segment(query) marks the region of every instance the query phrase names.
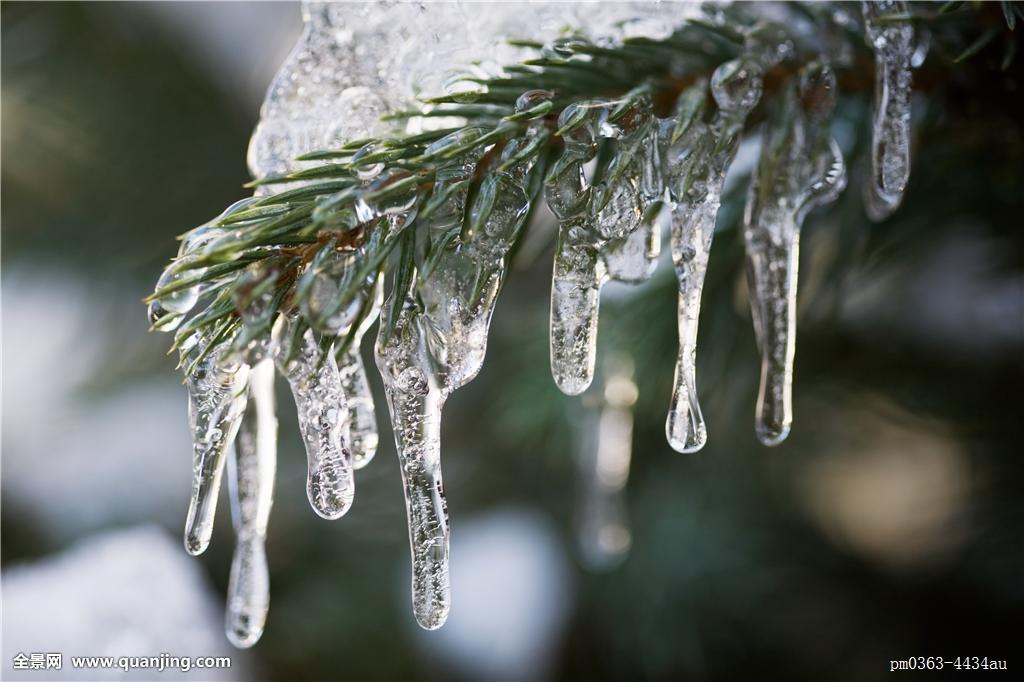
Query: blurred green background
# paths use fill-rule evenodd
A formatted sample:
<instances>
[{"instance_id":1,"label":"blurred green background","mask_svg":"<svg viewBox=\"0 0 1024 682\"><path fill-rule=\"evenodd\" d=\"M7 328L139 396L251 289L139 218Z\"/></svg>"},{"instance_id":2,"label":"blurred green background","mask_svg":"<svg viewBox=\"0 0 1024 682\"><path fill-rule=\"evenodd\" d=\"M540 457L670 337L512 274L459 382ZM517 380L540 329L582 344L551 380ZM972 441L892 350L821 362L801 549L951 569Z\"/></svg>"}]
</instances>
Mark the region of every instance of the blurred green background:
<instances>
[{"instance_id":1,"label":"blurred green background","mask_svg":"<svg viewBox=\"0 0 1024 682\"><path fill-rule=\"evenodd\" d=\"M601 318L601 352L628 352L636 367L632 472L624 495L633 545L627 557L607 570L587 569L576 539L582 492L575 452L588 437L587 401L560 396L548 374L546 326L551 247L523 249L495 314L487 362L479 377L450 400L444 422L444 467L453 531L453 622L436 634L416 630L408 601L408 551L398 466L383 418L381 452L360 474L355 508L340 522L324 522L309 510L304 491L305 463L288 392L280 390L281 460L268 544L273 598L266 633L254 650L236 654L237 676L255 679L881 679L893 658L995 656L1017 670L1024 594L1024 504L1020 439L1024 369L1024 101L1021 59L1001 71L1002 42L996 41L955 67L939 41L918 77L912 181L901 211L881 225L868 224L860 205L870 104L865 93L844 98L835 132L848 154L852 186L836 205L809 218L803 233L793 433L778 449L761 448L752 431L758 368L737 234L746 182L741 172L731 179L705 289L697 373L710 441L696 456L671 452L663 432L676 350L674 277L666 263L647 286L608 290ZM141 524L155 524L179 551L191 469L183 392L163 336L148 333L142 299L177 245L172 238L245 195L245 150L265 87L301 28L298 6L283 4L2 4L3 464L4 671L24 632L59 627L75 645L74 620L92 647L112 625L87 605L65 600L48 615L14 610L11 585L73 546ZM195 587L213 610L195 616L217 630L233 542L225 504L210 551L183 564L201 567ZM137 600L139 623L166 621L153 575L142 568L119 590ZM111 652L144 656L181 651L172 631ZM952 40L970 41L980 28L969 22Z\"/></svg>"}]
</instances>

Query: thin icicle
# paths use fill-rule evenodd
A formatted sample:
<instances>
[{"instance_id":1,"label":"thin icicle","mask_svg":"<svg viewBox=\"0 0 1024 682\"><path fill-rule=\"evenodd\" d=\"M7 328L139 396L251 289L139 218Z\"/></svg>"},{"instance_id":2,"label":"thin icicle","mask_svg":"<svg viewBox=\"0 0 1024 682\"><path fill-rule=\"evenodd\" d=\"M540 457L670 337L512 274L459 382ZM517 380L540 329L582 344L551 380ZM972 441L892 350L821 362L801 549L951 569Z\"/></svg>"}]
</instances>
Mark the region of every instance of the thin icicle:
<instances>
[{"instance_id":1,"label":"thin icicle","mask_svg":"<svg viewBox=\"0 0 1024 682\"><path fill-rule=\"evenodd\" d=\"M311 329L303 330L299 320L282 316L274 330L278 348L275 360L279 370L289 381L297 409L300 429L305 445L308 463L307 493L310 503L317 514L327 519L335 519L344 515L352 504L355 487L347 419L341 407L344 399L337 365L331 349L323 349Z\"/></svg>"},{"instance_id":2,"label":"thin icicle","mask_svg":"<svg viewBox=\"0 0 1024 682\"><path fill-rule=\"evenodd\" d=\"M431 263L407 291L393 291L387 305L396 318L382 321L375 350L377 363L385 388L402 472L408 519L412 565L412 600L416 620L424 629L436 629L446 621L450 605L449 553L449 524L440 463L440 427L443 405L450 394L477 376L484 360L490 322L503 276L507 254L518 235L530 207L523 181L532 166L514 162L516 145L507 146L500 160L509 168L486 175L468 213L470 221L463 235L439 240ZM458 186L472 173L475 160L455 162L461 167L445 167L434 191L465 205ZM438 235L452 234L454 216L446 210L432 215L431 229ZM395 309L395 296L401 297L402 304ZM451 143L442 138L440 147Z\"/></svg>"},{"instance_id":3,"label":"thin icicle","mask_svg":"<svg viewBox=\"0 0 1024 682\"><path fill-rule=\"evenodd\" d=\"M379 437L373 398L360 349L361 341L366 332L378 318L383 298L382 279L373 287L371 308L356 331L348 348L338 354L337 361L344 400L342 408L347 414L353 463L355 470L364 467L374 458L379 442Z\"/></svg>"},{"instance_id":4,"label":"thin icicle","mask_svg":"<svg viewBox=\"0 0 1024 682\"><path fill-rule=\"evenodd\" d=\"M759 166L752 178L744 222L749 289L756 334L762 357L761 381L756 414L756 428L759 439L766 445L776 445L788 436L792 419L791 391L795 338L796 294L800 226L809 210L835 200L845 184L845 171L841 151L829 134L828 125L835 103L835 76L829 67L812 63L803 70L798 88L790 86L765 134Z\"/></svg>"},{"instance_id":5,"label":"thin icicle","mask_svg":"<svg viewBox=\"0 0 1024 682\"><path fill-rule=\"evenodd\" d=\"M225 625L227 637L236 647L249 648L258 641L263 631L269 606L269 576L265 547L268 520L272 505L277 453L277 423L274 400L274 365L272 360L264 359L251 369L249 383L249 400L228 466L232 515L237 538L229 581Z\"/></svg>"},{"instance_id":6,"label":"thin icicle","mask_svg":"<svg viewBox=\"0 0 1024 682\"><path fill-rule=\"evenodd\" d=\"M871 181L865 185L865 206L869 217L875 221L880 221L895 211L900 205L910 172L910 116L911 68L917 47L914 43L914 30L907 16L908 12L907 4L902 0L862 1L866 37L875 54L876 72L872 136L872 168Z\"/></svg>"},{"instance_id":7,"label":"thin icicle","mask_svg":"<svg viewBox=\"0 0 1024 682\"><path fill-rule=\"evenodd\" d=\"M448 564L449 542L449 523L440 464L440 432L441 410L445 396L441 388L431 383L431 374L422 359L423 349L418 313L411 300L406 300L389 337L382 323L376 347L376 362L384 382L400 464L405 494L412 564L412 596L414 615L420 626L428 630L440 627L447 618L450 602L450 582ZM391 295L404 295L403 291Z\"/></svg>"},{"instance_id":8,"label":"thin icicle","mask_svg":"<svg viewBox=\"0 0 1024 682\"><path fill-rule=\"evenodd\" d=\"M227 451L236 436L241 418L246 408L249 367L233 357L223 345L216 347L197 363L195 361L210 340L202 336L182 352L182 361L187 371L186 382L189 396L188 411L193 439L193 480L184 538L185 549L194 556L205 552L211 538L218 495Z\"/></svg>"},{"instance_id":9,"label":"thin icicle","mask_svg":"<svg viewBox=\"0 0 1024 682\"><path fill-rule=\"evenodd\" d=\"M704 105L703 85L699 85L681 96L676 122L671 128L671 142L667 160L672 198L677 202L673 210L671 234L673 260L679 284L678 305L679 354L677 359L673 391L666 426L668 443L678 452L692 452L701 449L706 441L706 427L697 397L695 371L696 345L701 294L726 173L735 155L746 117L761 97L761 66L751 59L741 59L721 64L713 75L710 88L718 109L710 125L703 124L699 117Z\"/></svg>"}]
</instances>

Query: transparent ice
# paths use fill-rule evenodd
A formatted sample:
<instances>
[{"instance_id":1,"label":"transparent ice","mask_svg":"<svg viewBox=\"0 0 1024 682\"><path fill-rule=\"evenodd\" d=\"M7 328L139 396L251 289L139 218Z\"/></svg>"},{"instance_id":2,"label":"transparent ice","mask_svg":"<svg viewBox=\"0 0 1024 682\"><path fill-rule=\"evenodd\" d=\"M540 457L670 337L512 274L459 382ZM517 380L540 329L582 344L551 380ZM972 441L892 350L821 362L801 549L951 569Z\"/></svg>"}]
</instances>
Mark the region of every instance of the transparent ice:
<instances>
[{"instance_id":1,"label":"transparent ice","mask_svg":"<svg viewBox=\"0 0 1024 682\"><path fill-rule=\"evenodd\" d=\"M230 573L225 620L226 635L235 646L246 648L256 643L262 634L269 606L269 578L265 546L268 521L273 499L277 452L277 423L274 400L274 367L272 359L263 359L251 369L249 381L249 401L228 464L230 497L233 521L237 538Z\"/></svg>"},{"instance_id":2,"label":"transparent ice","mask_svg":"<svg viewBox=\"0 0 1024 682\"><path fill-rule=\"evenodd\" d=\"M506 256L523 224L530 204L522 184L531 167L516 163L505 171L488 178L469 210L479 228L457 236L454 213L443 209L429 217L431 234L438 238L432 264L414 280L408 291L393 291L386 305L395 317L381 324L376 347L376 362L384 383L401 465L407 510L412 564L412 602L417 623L428 630L442 626L450 608L449 547L449 524L440 463L440 428L442 407L451 393L477 376L484 360L489 326L504 272ZM448 192L454 185L454 201L465 202L458 185L473 171L472 160L441 169L434 193ZM505 149L503 160L511 159L515 149ZM400 305L395 309L394 297L399 297Z\"/></svg>"},{"instance_id":3,"label":"transparent ice","mask_svg":"<svg viewBox=\"0 0 1024 682\"><path fill-rule=\"evenodd\" d=\"M205 551L211 538L218 495L228 448L234 439L246 407L249 366L238 361L222 343L200 360L200 356L211 339L202 337L182 351L182 364L187 368L186 381L189 396L188 411L193 437L193 480L184 539L186 550L194 556Z\"/></svg>"},{"instance_id":4,"label":"transparent ice","mask_svg":"<svg viewBox=\"0 0 1024 682\"><path fill-rule=\"evenodd\" d=\"M757 340L762 356L761 380L756 413L756 433L764 445L776 445L788 436L792 419L791 390L795 341L796 295L800 227L809 210L835 200L845 185L845 170L841 152L829 133L829 121L835 105L835 76L829 67L812 63L801 72L799 87L791 87L784 93L775 118L769 122L765 133L759 165L752 178L744 220L744 239L746 244L748 284Z\"/></svg>"},{"instance_id":5,"label":"transparent ice","mask_svg":"<svg viewBox=\"0 0 1024 682\"><path fill-rule=\"evenodd\" d=\"M305 445L308 463L307 496L316 513L326 519L336 519L344 515L352 504L355 488L347 413L342 409L345 399L335 358L330 348L323 348L312 329L304 328L297 317L280 316L274 330L276 350L275 362L279 371L289 382L297 409L300 429Z\"/></svg>"},{"instance_id":6,"label":"transparent ice","mask_svg":"<svg viewBox=\"0 0 1024 682\"><path fill-rule=\"evenodd\" d=\"M567 106L560 115L558 125L564 129L564 150L545 180L545 198L560 223L552 278L550 324L550 349L552 373L559 390L570 395L580 394L592 383L595 365L600 291L609 274L609 262L619 278L629 281L641 280L649 273L656 234L645 229L635 242L633 236L639 230L646 209L661 193L655 122L648 101L642 99L631 108L631 115L615 121L608 120L617 103L597 101ZM602 178L593 181L584 174L584 166L595 158L603 141L616 146Z\"/></svg>"},{"instance_id":7,"label":"transparent ice","mask_svg":"<svg viewBox=\"0 0 1024 682\"><path fill-rule=\"evenodd\" d=\"M670 140L676 138L668 147L666 162L670 194L673 201L671 236L672 254L679 286L678 301L679 352L666 429L668 443L678 452L694 452L706 443L706 427L697 397L695 371L696 345L701 294L726 173L736 153L746 117L760 99L762 66L752 59L740 59L723 64L716 69L711 80L711 92L718 109L708 126L701 122L700 113L704 105L702 83L683 94L678 103L679 131L675 124L665 127Z\"/></svg>"},{"instance_id":8,"label":"transparent ice","mask_svg":"<svg viewBox=\"0 0 1024 682\"><path fill-rule=\"evenodd\" d=\"M909 176L910 166L910 116L911 72L912 62L919 47L914 45L914 30L910 21L898 19L908 13L907 3L902 0L882 0L862 3L866 38L875 53L876 71L872 136L872 170L870 182L865 186L865 207L869 217L876 222L883 219L899 208Z\"/></svg>"},{"instance_id":9,"label":"transparent ice","mask_svg":"<svg viewBox=\"0 0 1024 682\"><path fill-rule=\"evenodd\" d=\"M379 442L379 436L374 403L366 370L360 350L361 340L370 327L375 323L379 314L383 298L383 281L379 279L371 291L370 310L356 330L349 346L337 354L337 361L342 391L345 398L342 408L347 414L347 421L349 425L350 441L354 468L359 469L365 466L374 458Z\"/></svg>"}]
</instances>

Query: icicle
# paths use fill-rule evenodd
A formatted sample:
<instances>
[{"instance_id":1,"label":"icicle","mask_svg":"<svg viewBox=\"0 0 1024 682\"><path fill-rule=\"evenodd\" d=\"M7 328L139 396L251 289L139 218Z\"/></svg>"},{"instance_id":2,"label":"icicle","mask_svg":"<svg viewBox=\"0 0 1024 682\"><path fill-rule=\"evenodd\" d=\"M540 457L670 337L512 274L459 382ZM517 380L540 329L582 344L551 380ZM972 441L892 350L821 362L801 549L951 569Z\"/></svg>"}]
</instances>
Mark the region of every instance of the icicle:
<instances>
[{"instance_id":1,"label":"icicle","mask_svg":"<svg viewBox=\"0 0 1024 682\"><path fill-rule=\"evenodd\" d=\"M237 539L229 580L225 626L227 636L236 647L247 648L256 643L262 634L269 606L269 576L265 550L267 525L272 504L277 454L277 424L274 401L274 367L272 359L265 359L251 369L249 383L249 400L228 466L232 513Z\"/></svg>"},{"instance_id":2,"label":"icicle","mask_svg":"<svg viewBox=\"0 0 1024 682\"><path fill-rule=\"evenodd\" d=\"M412 599L415 619L425 629L436 629L446 621L450 602L450 585L448 565L449 539L449 523L440 465L440 422L444 396L439 386L431 385L429 367L423 367L421 330L417 318L418 313L411 301L407 299L389 337L382 323L376 347L376 362L384 382L401 469L405 494L412 563ZM405 292L393 292L400 297Z\"/></svg>"},{"instance_id":3,"label":"icicle","mask_svg":"<svg viewBox=\"0 0 1024 682\"><path fill-rule=\"evenodd\" d=\"M907 4L901 0L861 2L867 40L875 52L876 70L872 152L872 179L865 187L865 207L869 217L876 222L884 219L899 207L909 177L910 167L910 114L911 68L915 53L914 30L909 20L899 18L908 14Z\"/></svg>"},{"instance_id":4,"label":"icicle","mask_svg":"<svg viewBox=\"0 0 1024 682\"><path fill-rule=\"evenodd\" d=\"M307 493L310 503L317 514L327 519L335 519L344 515L352 504L355 486L349 437L349 425L341 408L344 400L338 368L331 348L322 348L312 330L304 327L299 319L282 317L274 329L277 348L276 361L278 369L289 381L297 408L300 428L305 444L308 463Z\"/></svg>"},{"instance_id":5,"label":"icicle","mask_svg":"<svg viewBox=\"0 0 1024 682\"><path fill-rule=\"evenodd\" d=\"M346 411L349 425L350 441L354 468L359 469L367 465L375 455L379 441L374 402L360 349L361 340L368 329L378 318L383 297L382 279L373 287L371 307L360 326L355 332L348 347L338 354L337 361L343 394L346 398L341 408Z\"/></svg>"},{"instance_id":6,"label":"icicle","mask_svg":"<svg viewBox=\"0 0 1024 682\"><path fill-rule=\"evenodd\" d=\"M699 85L681 96L675 123L665 128L670 138L667 162L672 198L677 202L672 213L672 254L679 285L678 306L679 347L672 398L666 425L668 443L678 452L692 452L701 449L706 441L706 427L697 397L695 373L696 343L702 289L726 172L735 155L746 116L757 103L761 94L761 67L755 61L740 59L722 64L713 75L710 90L719 109L708 127L699 120L704 104L703 85Z\"/></svg>"},{"instance_id":7,"label":"icicle","mask_svg":"<svg viewBox=\"0 0 1024 682\"><path fill-rule=\"evenodd\" d=\"M434 199L440 197L464 206L463 183L472 173L476 159L462 160L440 170L431 203L439 210L430 214L431 228L439 240L430 261L408 291L393 291L386 307L394 318L382 321L375 350L376 362L384 383L403 475L412 561L412 599L415 618L424 629L436 629L446 621L450 605L449 553L449 524L440 463L440 427L443 405L452 392L473 379L482 367L491 317L504 273L506 256L521 228L530 204L522 181L531 169L532 161L515 162L516 144L508 145L499 160L505 170L487 173L468 212L469 222L460 236L453 236L458 217ZM447 139L440 140L438 149L450 143ZM394 297L400 297L401 304L396 307Z\"/></svg>"},{"instance_id":8,"label":"icicle","mask_svg":"<svg viewBox=\"0 0 1024 682\"><path fill-rule=\"evenodd\" d=\"M584 396L585 414L578 430L580 436L577 449L577 456L583 486L579 519L578 537L582 559L591 569L602 570L613 567L623 559L630 547L630 532L625 508L624 491L628 479L632 449L633 406L638 396L637 389L632 377L632 360L626 355L614 357L603 363L604 377L601 395Z\"/></svg>"},{"instance_id":9,"label":"icicle","mask_svg":"<svg viewBox=\"0 0 1024 682\"><path fill-rule=\"evenodd\" d=\"M596 102L571 105L565 108L559 118L565 149L548 176L545 186L547 201L559 221L559 233L552 278L550 332L551 370L558 388L570 396L582 393L592 381L595 362L600 290L608 276L605 256L609 246L625 241L640 227L647 198L641 188L645 149L652 145L654 125L646 99L634 104L628 131L624 131L626 116L612 124L607 120L615 102ZM583 166L597 155L598 136L622 138L613 142L617 146L602 178L591 185L584 175Z\"/></svg>"},{"instance_id":10,"label":"icicle","mask_svg":"<svg viewBox=\"0 0 1024 682\"><path fill-rule=\"evenodd\" d=\"M758 398L756 428L759 439L766 445L777 445L788 436L792 418L791 389L795 336L796 292L800 225L809 210L835 200L845 184L845 170L840 150L829 134L828 125L835 103L835 76L829 67L811 63L801 73L799 88L790 87L765 134L759 166L752 179L744 220L748 281L756 334L762 357L761 385Z\"/></svg>"},{"instance_id":11,"label":"icicle","mask_svg":"<svg viewBox=\"0 0 1024 682\"><path fill-rule=\"evenodd\" d=\"M247 400L246 391L250 367L233 358L223 345L218 346L196 363L211 339L202 336L182 352L182 362L186 370L186 383L189 395L189 419L193 436L193 481L184 539L186 550L194 556L206 551L212 534L216 506L227 449L235 438Z\"/></svg>"}]
</instances>

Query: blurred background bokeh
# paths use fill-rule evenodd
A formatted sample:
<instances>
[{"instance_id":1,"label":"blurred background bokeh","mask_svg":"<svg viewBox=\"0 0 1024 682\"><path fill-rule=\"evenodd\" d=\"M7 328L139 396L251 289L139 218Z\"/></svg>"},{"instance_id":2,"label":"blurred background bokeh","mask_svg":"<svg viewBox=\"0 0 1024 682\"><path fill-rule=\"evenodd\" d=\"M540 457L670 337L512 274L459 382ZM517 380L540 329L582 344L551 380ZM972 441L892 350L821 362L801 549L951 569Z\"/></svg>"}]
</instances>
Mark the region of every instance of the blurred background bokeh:
<instances>
[{"instance_id":1,"label":"blurred background bokeh","mask_svg":"<svg viewBox=\"0 0 1024 682\"><path fill-rule=\"evenodd\" d=\"M311 512L304 491L305 462L289 394L281 390L281 460L268 542L272 589L268 628L256 648L234 652L222 635L222 610L233 541L225 504L209 552L194 560L180 547L191 465L184 393L164 336L149 334L142 300L176 247L173 238L244 195L246 145L267 85L302 28L298 7L289 3L2 4L3 680L16 652L61 651L69 655L233 655L232 671L185 677L264 680L527 679L877 679L887 676L889 659L923 655L997 657L1018 670L1024 601L1024 465L1020 446L1024 415L1024 98L1021 59L1003 71L995 43L954 69L940 51L918 79L913 173L903 209L879 226L866 222L858 190L865 165L868 100L864 93L843 99L835 133L849 155L852 189L833 207L808 219L803 240L793 433L781 447L766 450L753 435L753 414L758 368L736 228L754 149L746 149L730 179L704 297L697 371L710 442L696 456L673 453L663 431L676 348L674 275L667 264L642 288L608 287L601 317L602 381L583 399L561 396L550 378L546 349L551 226L540 225L519 256L495 315L486 365L477 379L450 399L443 429L445 479L452 526L452 618L439 632L418 631L409 606L409 561L399 470L384 418L381 453L358 477L358 499L346 518L328 523ZM135 671L124 679L172 679L176 674Z\"/></svg>"}]
</instances>

